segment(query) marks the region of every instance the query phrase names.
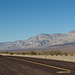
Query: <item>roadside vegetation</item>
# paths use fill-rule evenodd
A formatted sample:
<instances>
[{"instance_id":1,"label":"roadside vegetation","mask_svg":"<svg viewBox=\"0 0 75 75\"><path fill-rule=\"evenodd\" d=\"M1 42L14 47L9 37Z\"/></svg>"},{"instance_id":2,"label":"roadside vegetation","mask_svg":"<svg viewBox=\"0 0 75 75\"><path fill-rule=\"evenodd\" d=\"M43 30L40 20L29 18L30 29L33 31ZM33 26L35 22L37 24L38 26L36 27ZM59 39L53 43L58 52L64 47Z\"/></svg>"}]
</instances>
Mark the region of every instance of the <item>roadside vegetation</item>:
<instances>
[{"instance_id":1,"label":"roadside vegetation","mask_svg":"<svg viewBox=\"0 0 75 75\"><path fill-rule=\"evenodd\" d=\"M0 54L4 54L17 55L43 55L50 56L48 55L53 56L59 56L57 55L64 56L62 55L66 56L71 55L69 56L74 56L75 54L75 53L69 52L62 52L59 50L55 50L57 51L43 51L37 52L33 51L27 52L7 52L9 51L4 52L0 52Z\"/></svg>"}]
</instances>

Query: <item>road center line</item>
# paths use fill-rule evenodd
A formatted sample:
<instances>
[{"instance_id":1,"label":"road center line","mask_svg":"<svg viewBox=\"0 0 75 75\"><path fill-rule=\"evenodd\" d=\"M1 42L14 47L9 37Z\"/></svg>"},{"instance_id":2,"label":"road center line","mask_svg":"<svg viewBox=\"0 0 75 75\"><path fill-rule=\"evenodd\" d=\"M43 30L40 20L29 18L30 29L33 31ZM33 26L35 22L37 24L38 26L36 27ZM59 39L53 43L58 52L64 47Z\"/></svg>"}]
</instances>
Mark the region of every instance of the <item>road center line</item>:
<instances>
[{"instance_id":1,"label":"road center line","mask_svg":"<svg viewBox=\"0 0 75 75\"><path fill-rule=\"evenodd\" d=\"M18 60L27 62L40 65L52 68L58 69L66 71L70 71L71 73L71 70L58 67L49 65L44 64L36 62L25 60L20 59L11 57L5 57L8 58Z\"/></svg>"}]
</instances>

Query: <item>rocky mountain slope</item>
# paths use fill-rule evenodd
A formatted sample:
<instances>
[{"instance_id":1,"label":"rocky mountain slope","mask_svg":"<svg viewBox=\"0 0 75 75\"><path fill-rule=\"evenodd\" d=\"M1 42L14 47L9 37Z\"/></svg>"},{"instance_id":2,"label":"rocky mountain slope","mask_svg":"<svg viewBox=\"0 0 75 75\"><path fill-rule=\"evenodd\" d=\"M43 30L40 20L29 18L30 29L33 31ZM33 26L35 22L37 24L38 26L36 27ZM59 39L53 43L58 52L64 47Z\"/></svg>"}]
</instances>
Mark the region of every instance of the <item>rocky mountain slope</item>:
<instances>
[{"instance_id":1,"label":"rocky mountain slope","mask_svg":"<svg viewBox=\"0 0 75 75\"><path fill-rule=\"evenodd\" d=\"M18 49L22 49L35 48L48 47L54 45L62 44L66 43L75 42L75 30L73 30L65 34L58 33L52 34L40 34L34 37L30 38L27 40L23 40L12 42L10 42L0 43L0 50L7 50Z\"/></svg>"}]
</instances>

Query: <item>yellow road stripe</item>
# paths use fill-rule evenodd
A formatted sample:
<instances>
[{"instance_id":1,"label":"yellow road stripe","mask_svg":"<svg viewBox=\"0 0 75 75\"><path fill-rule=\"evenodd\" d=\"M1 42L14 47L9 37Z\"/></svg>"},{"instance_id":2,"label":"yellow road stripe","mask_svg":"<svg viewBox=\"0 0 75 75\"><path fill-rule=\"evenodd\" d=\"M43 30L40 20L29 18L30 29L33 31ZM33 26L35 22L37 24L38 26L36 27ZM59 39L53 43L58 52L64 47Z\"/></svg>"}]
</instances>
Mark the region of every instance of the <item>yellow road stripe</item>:
<instances>
[{"instance_id":1,"label":"yellow road stripe","mask_svg":"<svg viewBox=\"0 0 75 75\"><path fill-rule=\"evenodd\" d=\"M26 60L24 60L16 58L10 57L6 57L9 58L17 60L23 61L31 63L40 65L53 68L63 70L67 71L71 71L71 70L58 67L53 66L40 63L30 61Z\"/></svg>"}]
</instances>

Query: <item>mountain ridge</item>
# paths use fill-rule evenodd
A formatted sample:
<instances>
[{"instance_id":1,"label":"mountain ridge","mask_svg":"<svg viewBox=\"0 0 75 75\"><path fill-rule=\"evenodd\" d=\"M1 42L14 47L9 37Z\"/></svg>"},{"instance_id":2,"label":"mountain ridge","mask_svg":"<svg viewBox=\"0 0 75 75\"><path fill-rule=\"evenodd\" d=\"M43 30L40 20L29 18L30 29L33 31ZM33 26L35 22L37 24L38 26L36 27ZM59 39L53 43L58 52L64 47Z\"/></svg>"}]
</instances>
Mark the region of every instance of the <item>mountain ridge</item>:
<instances>
[{"instance_id":1,"label":"mountain ridge","mask_svg":"<svg viewBox=\"0 0 75 75\"><path fill-rule=\"evenodd\" d=\"M30 38L26 40L20 40L12 42L8 42L0 43L0 50L7 50L20 49L24 49L33 48L37 48L48 47L54 45L63 44L73 42L75 42L75 30L73 30L65 34L58 33L48 34L40 34L36 36Z\"/></svg>"}]
</instances>

